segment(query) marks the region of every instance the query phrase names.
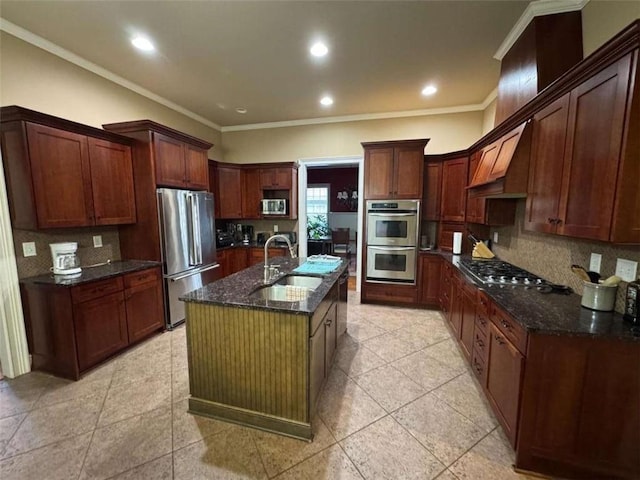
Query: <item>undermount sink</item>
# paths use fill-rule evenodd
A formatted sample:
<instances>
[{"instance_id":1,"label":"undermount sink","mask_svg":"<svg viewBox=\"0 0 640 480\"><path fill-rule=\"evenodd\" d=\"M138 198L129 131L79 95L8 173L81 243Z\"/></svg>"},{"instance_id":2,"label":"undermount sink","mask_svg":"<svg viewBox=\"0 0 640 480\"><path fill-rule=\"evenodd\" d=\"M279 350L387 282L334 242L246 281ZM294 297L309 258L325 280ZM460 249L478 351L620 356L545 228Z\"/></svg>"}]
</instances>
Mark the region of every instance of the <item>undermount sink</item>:
<instances>
[{"instance_id":1,"label":"undermount sink","mask_svg":"<svg viewBox=\"0 0 640 480\"><path fill-rule=\"evenodd\" d=\"M323 279L318 277L314 277L297 275L289 275L280 279L274 284L270 286L259 287L258 289L252 292L250 296L267 300L284 301L292 302L305 300L308 296L310 292L314 290L322 283Z\"/></svg>"},{"instance_id":2,"label":"undermount sink","mask_svg":"<svg viewBox=\"0 0 640 480\"><path fill-rule=\"evenodd\" d=\"M308 288L309 289L314 290L322 283L323 279L318 277L305 276L299 275L289 275L282 278L276 282L276 285L288 285Z\"/></svg>"}]
</instances>

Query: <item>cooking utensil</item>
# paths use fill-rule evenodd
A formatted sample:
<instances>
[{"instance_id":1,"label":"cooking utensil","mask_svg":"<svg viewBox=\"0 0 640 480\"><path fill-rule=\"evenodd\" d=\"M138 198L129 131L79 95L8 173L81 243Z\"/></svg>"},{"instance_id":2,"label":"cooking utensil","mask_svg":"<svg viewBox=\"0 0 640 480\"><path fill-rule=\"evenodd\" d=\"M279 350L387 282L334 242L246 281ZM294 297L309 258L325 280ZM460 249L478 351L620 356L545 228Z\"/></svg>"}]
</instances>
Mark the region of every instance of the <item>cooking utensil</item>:
<instances>
[{"instance_id":1,"label":"cooking utensil","mask_svg":"<svg viewBox=\"0 0 640 480\"><path fill-rule=\"evenodd\" d=\"M621 278L615 275L612 275L600 283L601 285L610 286L618 285L622 280Z\"/></svg>"},{"instance_id":2,"label":"cooking utensil","mask_svg":"<svg viewBox=\"0 0 640 480\"><path fill-rule=\"evenodd\" d=\"M591 282L594 283L598 283L601 277L602 276L598 273L593 271L587 271L587 275L589 276Z\"/></svg>"},{"instance_id":3,"label":"cooking utensil","mask_svg":"<svg viewBox=\"0 0 640 480\"><path fill-rule=\"evenodd\" d=\"M554 284L549 283L541 286L537 287L537 290L541 293L547 294L548 293L554 293L568 295L574 292L570 287L564 285Z\"/></svg>"},{"instance_id":4,"label":"cooking utensil","mask_svg":"<svg viewBox=\"0 0 640 480\"><path fill-rule=\"evenodd\" d=\"M585 269L579 265L573 265L571 267L572 272L584 281L589 282L591 282L591 280Z\"/></svg>"}]
</instances>

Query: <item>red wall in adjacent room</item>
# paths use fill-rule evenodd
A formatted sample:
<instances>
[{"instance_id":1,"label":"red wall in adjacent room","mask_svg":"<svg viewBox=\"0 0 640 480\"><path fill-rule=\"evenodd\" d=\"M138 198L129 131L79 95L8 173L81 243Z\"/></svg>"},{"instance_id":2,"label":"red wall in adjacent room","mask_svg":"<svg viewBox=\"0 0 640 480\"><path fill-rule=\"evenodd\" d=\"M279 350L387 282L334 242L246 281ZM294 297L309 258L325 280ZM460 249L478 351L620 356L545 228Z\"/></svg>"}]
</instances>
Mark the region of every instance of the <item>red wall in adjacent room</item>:
<instances>
[{"instance_id":1,"label":"red wall in adjacent room","mask_svg":"<svg viewBox=\"0 0 640 480\"><path fill-rule=\"evenodd\" d=\"M307 171L307 181L308 185L315 184L330 184L330 188L329 192L330 198L330 212L351 212L356 210L350 210L344 203L337 201L337 193L348 188L353 189L357 189L358 183L358 167L347 167L345 168L309 168Z\"/></svg>"}]
</instances>

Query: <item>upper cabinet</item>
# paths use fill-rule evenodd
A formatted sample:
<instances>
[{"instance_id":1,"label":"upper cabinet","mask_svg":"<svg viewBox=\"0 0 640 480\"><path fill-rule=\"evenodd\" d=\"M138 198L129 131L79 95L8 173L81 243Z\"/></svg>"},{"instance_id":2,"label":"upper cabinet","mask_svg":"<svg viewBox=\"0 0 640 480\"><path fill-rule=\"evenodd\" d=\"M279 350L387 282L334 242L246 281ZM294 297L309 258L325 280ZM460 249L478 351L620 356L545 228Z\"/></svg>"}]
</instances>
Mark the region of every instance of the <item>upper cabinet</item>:
<instances>
[{"instance_id":1,"label":"upper cabinet","mask_svg":"<svg viewBox=\"0 0 640 480\"><path fill-rule=\"evenodd\" d=\"M426 161L424 168L424 191L422 207L422 211L423 219L429 221L436 221L440 220L441 193L442 179L442 162L430 162Z\"/></svg>"},{"instance_id":2,"label":"upper cabinet","mask_svg":"<svg viewBox=\"0 0 640 480\"><path fill-rule=\"evenodd\" d=\"M271 167L261 168L259 170L260 188L264 190L288 190L292 188L293 176L291 168Z\"/></svg>"},{"instance_id":3,"label":"upper cabinet","mask_svg":"<svg viewBox=\"0 0 640 480\"><path fill-rule=\"evenodd\" d=\"M209 186L208 157L207 152L212 147L211 143L204 141L149 120L136 121L102 125L107 130L138 139L151 145L151 155L145 154L153 163L153 168L156 186L160 186L196 190L207 190Z\"/></svg>"},{"instance_id":4,"label":"upper cabinet","mask_svg":"<svg viewBox=\"0 0 640 480\"><path fill-rule=\"evenodd\" d=\"M11 219L14 228L23 229L55 228L136 223L136 216L131 149L129 139L93 128L18 107L4 107L1 111L2 150L9 200Z\"/></svg>"},{"instance_id":5,"label":"upper cabinet","mask_svg":"<svg viewBox=\"0 0 640 480\"><path fill-rule=\"evenodd\" d=\"M231 219L242 218L242 185L243 181L241 168L238 166L230 166L222 164L218 164L217 171L218 186L216 199L219 206L219 219Z\"/></svg>"},{"instance_id":6,"label":"upper cabinet","mask_svg":"<svg viewBox=\"0 0 640 480\"><path fill-rule=\"evenodd\" d=\"M420 199L423 195L423 182L424 150L429 139L362 143L365 151L364 173L365 177L365 199Z\"/></svg>"},{"instance_id":7,"label":"upper cabinet","mask_svg":"<svg viewBox=\"0 0 640 480\"><path fill-rule=\"evenodd\" d=\"M527 229L588 239L621 243L640 243L640 195L638 185L640 174L637 134L640 127L639 112L638 83L630 81L631 73L637 73L638 51L634 50L590 77L535 115L529 185L525 224ZM629 87L635 85L635 92Z\"/></svg>"},{"instance_id":8,"label":"upper cabinet","mask_svg":"<svg viewBox=\"0 0 640 480\"><path fill-rule=\"evenodd\" d=\"M441 204L440 212L442 220L450 222L464 222L465 218L466 202L467 193L466 190L469 160L467 156L446 160L443 162L442 173L442 181Z\"/></svg>"}]
</instances>

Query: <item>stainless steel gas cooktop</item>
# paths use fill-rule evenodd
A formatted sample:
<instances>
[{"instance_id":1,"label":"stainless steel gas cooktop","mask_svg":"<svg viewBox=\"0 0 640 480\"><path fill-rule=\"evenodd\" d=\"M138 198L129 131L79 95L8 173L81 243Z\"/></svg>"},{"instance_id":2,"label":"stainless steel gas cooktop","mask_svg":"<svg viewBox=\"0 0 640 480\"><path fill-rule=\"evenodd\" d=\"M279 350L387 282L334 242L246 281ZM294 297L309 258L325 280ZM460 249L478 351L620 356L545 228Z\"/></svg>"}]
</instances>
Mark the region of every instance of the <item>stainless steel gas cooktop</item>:
<instances>
[{"instance_id":1,"label":"stainless steel gas cooktop","mask_svg":"<svg viewBox=\"0 0 640 480\"><path fill-rule=\"evenodd\" d=\"M525 270L503 261L499 260L483 260L461 259L461 266L474 278L484 284L510 285L519 286L539 286L548 285L547 281Z\"/></svg>"}]
</instances>

